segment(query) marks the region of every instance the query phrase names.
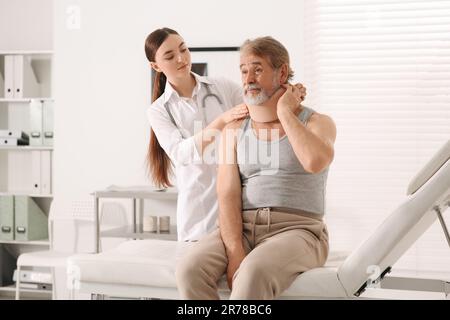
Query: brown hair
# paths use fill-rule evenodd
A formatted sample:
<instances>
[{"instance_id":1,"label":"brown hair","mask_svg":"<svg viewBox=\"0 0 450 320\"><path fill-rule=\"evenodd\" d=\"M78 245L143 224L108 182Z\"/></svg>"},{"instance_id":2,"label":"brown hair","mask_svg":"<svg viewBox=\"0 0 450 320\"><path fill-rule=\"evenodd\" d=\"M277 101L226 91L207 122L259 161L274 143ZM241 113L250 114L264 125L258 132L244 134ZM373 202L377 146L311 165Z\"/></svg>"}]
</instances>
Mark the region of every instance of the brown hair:
<instances>
[{"instance_id":1,"label":"brown hair","mask_svg":"<svg viewBox=\"0 0 450 320\"><path fill-rule=\"evenodd\" d=\"M159 143L153 129L150 130L150 138L147 155L147 166L151 179L157 187L168 187L173 185L170 182L169 176L172 172L171 168L172 162L164 150ZM145 41L145 53L149 62L155 62L155 56L156 52L169 35L173 34L178 35L177 31L167 28L162 28L154 31L148 35ZM162 72L157 72L153 83L152 102L156 100L161 96L165 89L166 77Z\"/></svg>"},{"instance_id":2,"label":"brown hair","mask_svg":"<svg viewBox=\"0 0 450 320\"><path fill-rule=\"evenodd\" d=\"M254 54L260 57L266 58L271 65L275 69L279 69L283 64L287 64L288 68L288 75L287 79L288 81L292 79L294 75L294 71L290 68L290 60L289 55L287 50L280 42L269 36L264 37L260 37L252 40L246 40L240 48L241 53L244 52L249 52Z\"/></svg>"}]
</instances>

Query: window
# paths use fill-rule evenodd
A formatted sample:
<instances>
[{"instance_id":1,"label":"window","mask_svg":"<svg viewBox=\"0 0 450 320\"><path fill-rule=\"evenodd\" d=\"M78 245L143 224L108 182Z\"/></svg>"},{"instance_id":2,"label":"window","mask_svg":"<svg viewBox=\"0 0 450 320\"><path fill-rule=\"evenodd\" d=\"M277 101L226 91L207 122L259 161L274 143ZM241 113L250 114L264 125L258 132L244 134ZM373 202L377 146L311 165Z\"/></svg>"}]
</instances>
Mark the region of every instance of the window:
<instances>
[{"instance_id":1,"label":"window","mask_svg":"<svg viewBox=\"0 0 450 320\"><path fill-rule=\"evenodd\" d=\"M404 199L409 181L429 159L450 137L450 1L378 0L305 0L305 48L306 56L305 83L308 89L308 105L320 112L330 115L336 122L338 132L336 144L335 159L330 169L327 193L327 212L326 219L330 232L331 250L352 250L366 238ZM438 221L434 224L397 264L395 268L435 271L450 271L450 250ZM448 210L444 215L448 225L450 218Z\"/></svg>"}]
</instances>

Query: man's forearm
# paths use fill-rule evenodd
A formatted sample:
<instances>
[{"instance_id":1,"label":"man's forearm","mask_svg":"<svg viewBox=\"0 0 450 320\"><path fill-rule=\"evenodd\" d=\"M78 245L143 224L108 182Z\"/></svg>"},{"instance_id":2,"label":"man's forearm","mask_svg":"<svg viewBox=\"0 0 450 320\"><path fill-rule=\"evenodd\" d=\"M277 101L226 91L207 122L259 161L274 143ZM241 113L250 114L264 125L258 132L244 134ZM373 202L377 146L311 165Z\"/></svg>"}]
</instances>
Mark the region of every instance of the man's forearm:
<instances>
[{"instance_id":1,"label":"man's forearm","mask_svg":"<svg viewBox=\"0 0 450 320\"><path fill-rule=\"evenodd\" d=\"M228 129L225 129L221 136L220 153L219 157L220 161L217 176L217 192L219 208L219 221L222 240L225 246L228 257L238 255L242 255L243 251L242 232L243 228L242 223L242 193L241 183L237 161L236 146L236 130L239 126L239 123L234 123L229 125Z\"/></svg>"},{"instance_id":2,"label":"man's forearm","mask_svg":"<svg viewBox=\"0 0 450 320\"><path fill-rule=\"evenodd\" d=\"M242 234L243 227L242 222L242 211L241 200L240 196L227 195L219 196L219 207L220 211L219 218L220 228L222 240L226 248L227 254L233 254L243 249Z\"/></svg>"},{"instance_id":3,"label":"man's forearm","mask_svg":"<svg viewBox=\"0 0 450 320\"><path fill-rule=\"evenodd\" d=\"M287 109L278 112L278 116L296 156L305 169L310 172L319 172L327 166L331 161L333 157L333 148L312 132L303 124L293 112Z\"/></svg>"}]
</instances>

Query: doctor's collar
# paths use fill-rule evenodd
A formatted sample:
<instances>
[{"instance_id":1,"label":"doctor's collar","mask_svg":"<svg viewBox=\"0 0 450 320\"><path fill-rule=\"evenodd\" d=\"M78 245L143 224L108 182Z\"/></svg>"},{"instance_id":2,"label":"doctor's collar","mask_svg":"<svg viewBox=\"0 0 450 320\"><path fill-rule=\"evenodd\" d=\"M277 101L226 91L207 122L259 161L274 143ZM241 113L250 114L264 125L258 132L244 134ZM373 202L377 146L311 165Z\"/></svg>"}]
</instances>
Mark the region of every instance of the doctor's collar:
<instances>
[{"instance_id":1,"label":"doctor's collar","mask_svg":"<svg viewBox=\"0 0 450 320\"><path fill-rule=\"evenodd\" d=\"M196 85L194 88L193 92L193 96L195 96L200 91L201 87L198 83L203 83L209 85L213 85L213 81L212 83L207 77L203 76L201 76L193 72L191 72L191 73L194 77L196 81ZM180 96L169 82L167 79L164 94L164 102L167 103L173 95L174 95L179 98L180 98Z\"/></svg>"},{"instance_id":2,"label":"doctor's collar","mask_svg":"<svg viewBox=\"0 0 450 320\"><path fill-rule=\"evenodd\" d=\"M214 84L205 76L201 76L193 72L190 73L195 77L195 78L198 84L198 82L200 82L205 83L210 85Z\"/></svg>"}]
</instances>

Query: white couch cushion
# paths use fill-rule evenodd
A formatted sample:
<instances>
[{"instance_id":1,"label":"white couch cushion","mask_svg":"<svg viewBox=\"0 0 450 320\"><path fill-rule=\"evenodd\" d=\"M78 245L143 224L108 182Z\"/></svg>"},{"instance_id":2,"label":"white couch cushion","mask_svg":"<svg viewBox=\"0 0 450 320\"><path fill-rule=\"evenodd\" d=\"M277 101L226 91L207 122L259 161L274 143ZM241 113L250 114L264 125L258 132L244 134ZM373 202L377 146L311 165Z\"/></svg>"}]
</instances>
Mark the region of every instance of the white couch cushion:
<instances>
[{"instance_id":1,"label":"white couch cushion","mask_svg":"<svg viewBox=\"0 0 450 320\"><path fill-rule=\"evenodd\" d=\"M69 258L69 264L79 269L78 275L80 282L99 283L107 283L123 285L133 285L176 288L175 269L177 261L192 243L158 240L133 240L124 242L114 249L97 254L83 254L75 255ZM311 270L300 275L283 296L316 296L344 297L345 293L337 277L337 267L345 258L345 253L339 252L331 252L325 267ZM224 290L228 288L223 278L218 287Z\"/></svg>"}]
</instances>

